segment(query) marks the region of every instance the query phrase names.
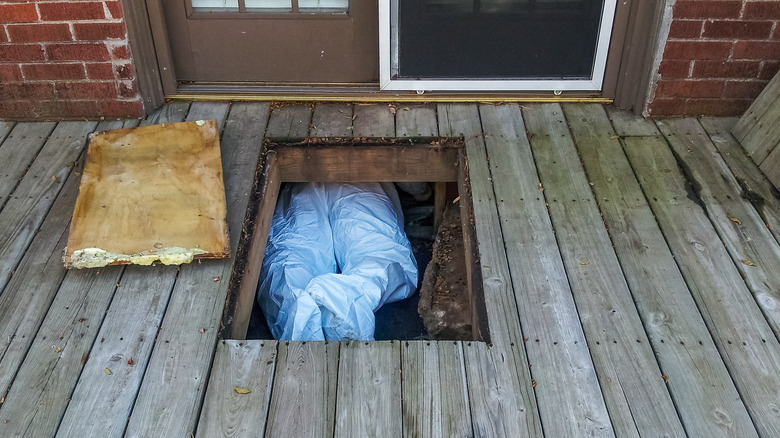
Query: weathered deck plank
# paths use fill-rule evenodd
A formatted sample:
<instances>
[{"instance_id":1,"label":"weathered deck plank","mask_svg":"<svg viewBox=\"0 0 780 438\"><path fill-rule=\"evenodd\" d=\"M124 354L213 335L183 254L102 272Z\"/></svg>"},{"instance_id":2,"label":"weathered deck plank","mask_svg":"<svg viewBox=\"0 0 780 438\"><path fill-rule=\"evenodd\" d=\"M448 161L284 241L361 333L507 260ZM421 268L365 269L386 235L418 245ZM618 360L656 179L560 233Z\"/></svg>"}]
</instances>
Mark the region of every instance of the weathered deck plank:
<instances>
[{"instance_id":1,"label":"weathered deck plank","mask_svg":"<svg viewBox=\"0 0 780 438\"><path fill-rule=\"evenodd\" d=\"M299 104L295 104L273 108L270 118L267 125L266 137L277 139L301 139L307 137L309 131L312 118L312 109L309 105Z\"/></svg>"},{"instance_id":2,"label":"weathered deck plank","mask_svg":"<svg viewBox=\"0 0 780 438\"><path fill-rule=\"evenodd\" d=\"M520 110L517 105L481 105L480 110L490 167L513 284L524 335L528 340L526 347L532 375L536 383L535 393L545 436L614 436L606 408L566 275L537 175Z\"/></svg>"},{"instance_id":3,"label":"weathered deck plank","mask_svg":"<svg viewBox=\"0 0 780 438\"><path fill-rule=\"evenodd\" d=\"M738 141L743 142L750 133L755 129L762 117L777 100L777 98L780 94L780 74L776 74L760 95L737 122L732 129L734 136ZM745 149L752 158L757 151L756 148L757 144L753 144ZM754 158L758 164L764 159L759 157L759 159Z\"/></svg>"},{"instance_id":4,"label":"weathered deck plank","mask_svg":"<svg viewBox=\"0 0 780 438\"><path fill-rule=\"evenodd\" d=\"M403 436L401 385L401 341L388 341L366 342L353 341L341 345L338 370L338 379L335 420L335 437L384 437L393 438Z\"/></svg>"},{"instance_id":5,"label":"weathered deck plank","mask_svg":"<svg viewBox=\"0 0 780 438\"><path fill-rule=\"evenodd\" d=\"M6 138L13 128L15 126L16 122L12 121L0 121L0 145L1 147L3 143Z\"/></svg>"},{"instance_id":6,"label":"weathered deck plank","mask_svg":"<svg viewBox=\"0 0 780 438\"><path fill-rule=\"evenodd\" d=\"M780 345L760 311L709 220L697 201L690 199L686 181L678 167L676 161L663 137L624 137L625 151L669 246L726 365L760 436L777 436L780 430L780 418L775 406L780 387L777 377L780 373ZM727 414L716 410L712 412L714 419L727 425L733 420ZM690 336L679 342L696 344L701 340Z\"/></svg>"},{"instance_id":7,"label":"weathered deck plank","mask_svg":"<svg viewBox=\"0 0 780 438\"><path fill-rule=\"evenodd\" d=\"M563 260L607 406L617 436L684 436L684 431L664 382L613 248L569 132L561 107L556 104L528 105L523 112L531 144Z\"/></svg>"},{"instance_id":8,"label":"weathered deck plank","mask_svg":"<svg viewBox=\"0 0 780 438\"><path fill-rule=\"evenodd\" d=\"M221 260L183 266L176 283L128 425L126 436L182 436L194 432L202 401L207 377L217 340L218 331L234 260ZM269 107L267 103L233 105L221 141L223 161L223 168L232 170L225 173L225 181L231 248L231 254L235 253L258 160ZM187 117L189 120L212 119L224 121L229 109L227 104L204 104L194 103Z\"/></svg>"},{"instance_id":9,"label":"weathered deck plank","mask_svg":"<svg viewBox=\"0 0 780 438\"><path fill-rule=\"evenodd\" d=\"M3 169L0 173L0 211L5 204L22 178L55 127L57 123L45 122L19 123L7 137L8 146L0 149L0 163L3 163ZM3 132L0 132L0 139L4 138Z\"/></svg>"},{"instance_id":10,"label":"weathered deck plank","mask_svg":"<svg viewBox=\"0 0 780 438\"><path fill-rule=\"evenodd\" d=\"M667 384L688 435L704 437L755 436L753 425L715 345L656 222L619 142L601 105L565 105L564 109L582 161L593 188L622 268L662 371L669 379ZM727 423L719 422L712 412L723 412L731 420ZM684 342L692 338L700 342Z\"/></svg>"},{"instance_id":11,"label":"weathered deck plank","mask_svg":"<svg viewBox=\"0 0 780 438\"><path fill-rule=\"evenodd\" d=\"M744 147L748 154L757 164L762 165L768 157L777 147L780 136L780 95L780 73L774 77L733 128L734 135Z\"/></svg>"},{"instance_id":12,"label":"weathered deck plank","mask_svg":"<svg viewBox=\"0 0 780 438\"><path fill-rule=\"evenodd\" d=\"M436 107L432 105L420 104L397 107L396 118L396 137L434 137L438 135L437 122Z\"/></svg>"},{"instance_id":13,"label":"weathered deck plank","mask_svg":"<svg viewBox=\"0 0 780 438\"><path fill-rule=\"evenodd\" d=\"M476 341L464 348L464 353L474 436L492 436L533 437L542 435L542 429L525 351L509 269L500 224L477 106L461 104L443 104L438 106L439 131L442 136L464 136L467 150L469 175L484 289L486 310L492 346Z\"/></svg>"},{"instance_id":14,"label":"weathered deck plank","mask_svg":"<svg viewBox=\"0 0 780 438\"><path fill-rule=\"evenodd\" d=\"M315 107L313 112L309 137L351 137L354 129L353 122L354 118L353 113L353 105L340 103L318 103Z\"/></svg>"},{"instance_id":15,"label":"weathered deck plank","mask_svg":"<svg viewBox=\"0 0 780 438\"><path fill-rule=\"evenodd\" d=\"M401 351L402 357L401 364L403 411L403 437L425 437L440 438L473 436L466 382L465 367L461 342L410 341L402 343Z\"/></svg>"},{"instance_id":16,"label":"weathered deck plank","mask_svg":"<svg viewBox=\"0 0 780 438\"><path fill-rule=\"evenodd\" d=\"M307 437L317 438L334 436L337 385L339 375L339 355L341 344L337 342L279 342L277 360L265 434L266 437L284 436Z\"/></svg>"},{"instance_id":17,"label":"weathered deck plank","mask_svg":"<svg viewBox=\"0 0 780 438\"><path fill-rule=\"evenodd\" d=\"M276 359L277 344L273 341L249 341L227 340L218 343L211 374L197 431L197 436L208 437L257 437L265 427Z\"/></svg>"},{"instance_id":18,"label":"weathered deck plank","mask_svg":"<svg viewBox=\"0 0 780 438\"><path fill-rule=\"evenodd\" d=\"M366 137L370 138L393 137L395 132L395 118L388 104L355 104L354 111L353 133L355 137Z\"/></svg>"},{"instance_id":19,"label":"weathered deck plank","mask_svg":"<svg viewBox=\"0 0 780 438\"><path fill-rule=\"evenodd\" d=\"M657 123L674 153L684 163L687 174L693 185L694 195L701 199L709 217L724 244L776 335L780 338L780 272L777 268L780 264L780 247L753 206L742 196L742 191L727 165L720 156L702 127L695 118L661 120Z\"/></svg>"}]
</instances>

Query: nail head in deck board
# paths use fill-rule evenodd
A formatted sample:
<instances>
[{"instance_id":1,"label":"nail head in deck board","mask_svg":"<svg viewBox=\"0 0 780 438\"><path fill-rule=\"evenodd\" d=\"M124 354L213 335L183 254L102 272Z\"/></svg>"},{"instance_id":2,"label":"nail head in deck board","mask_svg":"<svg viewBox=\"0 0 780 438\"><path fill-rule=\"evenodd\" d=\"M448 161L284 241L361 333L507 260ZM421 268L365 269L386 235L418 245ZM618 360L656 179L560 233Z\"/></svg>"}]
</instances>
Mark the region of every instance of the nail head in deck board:
<instances>
[{"instance_id":1,"label":"nail head in deck board","mask_svg":"<svg viewBox=\"0 0 780 438\"><path fill-rule=\"evenodd\" d=\"M397 341L361 342L354 341L341 345L338 369L338 382L334 437L384 437L393 438L402 436L401 362L401 342Z\"/></svg>"},{"instance_id":2,"label":"nail head in deck board","mask_svg":"<svg viewBox=\"0 0 780 438\"><path fill-rule=\"evenodd\" d=\"M307 137L312 119L312 109L309 105L301 104L291 104L273 108L268 124L266 134L266 138L289 139L301 139Z\"/></svg>"},{"instance_id":3,"label":"nail head in deck board","mask_svg":"<svg viewBox=\"0 0 780 438\"><path fill-rule=\"evenodd\" d=\"M197 430L197 436L210 437L257 437L265 427L276 360L277 346L276 341L249 341L227 340L218 343L204 402ZM237 392L236 388L249 390L246 394ZM269 435L297 437L302 435L291 434L287 435Z\"/></svg>"},{"instance_id":4,"label":"nail head in deck board","mask_svg":"<svg viewBox=\"0 0 780 438\"><path fill-rule=\"evenodd\" d=\"M409 105L401 105L397 107L396 114L396 137L434 137L438 136L438 131L436 111L436 107L428 104L411 104Z\"/></svg>"},{"instance_id":5,"label":"nail head in deck board","mask_svg":"<svg viewBox=\"0 0 780 438\"><path fill-rule=\"evenodd\" d=\"M671 435L683 437L685 433L665 385L636 308L598 209L593 200L591 190L578 156L561 108L558 104L528 105L523 112L527 129L531 136L530 142L547 199L574 199L579 202L550 202L549 208L558 243L593 359L616 435L653 436ZM594 348L594 341L606 339L620 341L603 343L600 348Z\"/></svg>"},{"instance_id":6,"label":"nail head in deck board","mask_svg":"<svg viewBox=\"0 0 780 438\"><path fill-rule=\"evenodd\" d=\"M266 437L334 437L337 383L339 381L339 351L346 344L337 342L311 342L283 341L278 343L278 352L272 392L265 431ZM353 383L340 381L341 385L348 386ZM368 421L374 421L372 416ZM352 415L360 415L356 412ZM365 436L360 434L353 436Z\"/></svg>"},{"instance_id":7,"label":"nail head in deck board","mask_svg":"<svg viewBox=\"0 0 780 438\"><path fill-rule=\"evenodd\" d=\"M663 373L671 382L668 387L687 434L699 437L756 436L755 429L705 324L647 203L618 139L611 138L611 125L601 105L564 105L564 109L582 161L597 198L611 200L600 204L602 215L606 223L619 260ZM712 412L722 412L731 420L727 425L713 416ZM687 339L699 339L699 343L679 343Z\"/></svg>"},{"instance_id":8,"label":"nail head in deck board","mask_svg":"<svg viewBox=\"0 0 780 438\"><path fill-rule=\"evenodd\" d=\"M83 367L82 357L89 353L124 267L103 268L99 274L95 271L72 271L67 274L18 372L2 406L0 418L9 422L0 421L0 436L53 436L58 426Z\"/></svg>"},{"instance_id":9,"label":"nail head in deck board","mask_svg":"<svg viewBox=\"0 0 780 438\"><path fill-rule=\"evenodd\" d=\"M701 200L713 225L747 284L776 335L780 337L780 269L780 247L753 206L742 195L742 191L727 165L719 155L706 133L695 118L661 120L656 123L666 137L671 149L685 164L686 175L698 189L697 195ZM752 261L755 265L747 266L742 260ZM736 223L730 218L736 218L740 223Z\"/></svg>"},{"instance_id":10,"label":"nail head in deck board","mask_svg":"<svg viewBox=\"0 0 780 438\"><path fill-rule=\"evenodd\" d=\"M352 137L354 128L353 123L353 105L341 103L317 103L314 108L311 124L310 137Z\"/></svg>"},{"instance_id":11,"label":"nail head in deck board","mask_svg":"<svg viewBox=\"0 0 780 438\"><path fill-rule=\"evenodd\" d=\"M380 138L383 137L389 138L395 136L395 118L391 111L389 104L362 104L356 103L354 107L353 136L358 137Z\"/></svg>"},{"instance_id":12,"label":"nail head in deck board","mask_svg":"<svg viewBox=\"0 0 780 438\"><path fill-rule=\"evenodd\" d=\"M523 345L523 339L498 215L479 117L478 107L474 105L456 104L438 104L438 117L440 134L451 137L465 136L475 222L480 255L486 311L492 346L477 342L471 343L474 348L464 348L470 406L474 433L478 436L540 436L542 429L532 385L528 362L523 348L511 348Z\"/></svg>"},{"instance_id":13,"label":"nail head in deck board","mask_svg":"<svg viewBox=\"0 0 780 438\"><path fill-rule=\"evenodd\" d=\"M524 336L533 339L545 339L544 343L525 344L529 360L534 366L531 371L537 383L535 392L545 434L552 436L614 436L609 417L571 292L544 198L534 201L539 192L539 182L520 109L517 105L481 105L480 110L496 196L505 202L498 203L498 207L514 289L523 292L516 294ZM553 340L566 346L562 348L549 348Z\"/></svg>"},{"instance_id":14,"label":"nail head in deck board","mask_svg":"<svg viewBox=\"0 0 780 438\"><path fill-rule=\"evenodd\" d=\"M685 179L677 167L677 163L663 137L629 137L624 140L626 154L638 179L669 246L715 342L760 436L780 436L780 416L775 408L780 387L780 345L735 267L708 217L697 202L688 198ZM713 412L719 418L724 416L718 412ZM744 344L733 340L745 340Z\"/></svg>"},{"instance_id":15,"label":"nail head in deck board","mask_svg":"<svg viewBox=\"0 0 780 438\"><path fill-rule=\"evenodd\" d=\"M97 122L60 122L54 130L14 192L12 197L0 213L0 264L0 291L4 288L12 272L16 267L58 194L84 148L87 135L97 127Z\"/></svg>"},{"instance_id":16,"label":"nail head in deck board","mask_svg":"<svg viewBox=\"0 0 780 438\"><path fill-rule=\"evenodd\" d=\"M0 210L5 204L24 175L37 156L40 150L55 127L57 123L46 122L18 123L6 140L7 146L0 149L0 163L3 163L3 167L0 171ZM2 132L0 132L0 138L2 138Z\"/></svg>"},{"instance_id":17,"label":"nail head in deck board","mask_svg":"<svg viewBox=\"0 0 780 438\"><path fill-rule=\"evenodd\" d=\"M182 266L180 271L132 413L128 422L126 437L165 436L185 436L194 432L202 401L206 382L213 355L233 264L233 260L216 260ZM232 245L236 245L239 239L260 151L262 135L270 106L266 103L233 104L222 140L223 168L231 170L225 174L228 223ZM205 103L193 105L187 118L224 120L228 108L226 104ZM215 282L214 278L221 276L222 280Z\"/></svg>"},{"instance_id":18,"label":"nail head in deck board","mask_svg":"<svg viewBox=\"0 0 780 438\"><path fill-rule=\"evenodd\" d=\"M440 438L473 436L463 355L461 342L440 341L411 341L402 343L401 354L403 413L404 437L425 437Z\"/></svg>"},{"instance_id":19,"label":"nail head in deck board","mask_svg":"<svg viewBox=\"0 0 780 438\"><path fill-rule=\"evenodd\" d=\"M764 136L769 130L778 125L777 111L780 111L780 74L778 72L738 121L732 130L734 136L743 146L756 163L760 164L777 144L780 139L776 134L774 143L763 141L767 140Z\"/></svg>"}]
</instances>

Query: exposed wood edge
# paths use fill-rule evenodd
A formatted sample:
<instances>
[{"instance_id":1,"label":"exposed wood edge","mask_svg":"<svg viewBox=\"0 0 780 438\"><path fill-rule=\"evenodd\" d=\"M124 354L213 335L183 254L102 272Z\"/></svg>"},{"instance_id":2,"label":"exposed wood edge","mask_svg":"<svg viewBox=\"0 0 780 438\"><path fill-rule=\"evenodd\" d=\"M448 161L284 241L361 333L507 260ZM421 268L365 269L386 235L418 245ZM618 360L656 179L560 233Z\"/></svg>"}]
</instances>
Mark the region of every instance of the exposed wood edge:
<instances>
[{"instance_id":1,"label":"exposed wood edge","mask_svg":"<svg viewBox=\"0 0 780 438\"><path fill-rule=\"evenodd\" d=\"M759 120L775 100L769 99L773 93L780 93L780 71L772 79L753 102L745 113L738 120L732 129L732 133L737 140L742 143L750 132L756 125Z\"/></svg>"},{"instance_id":2,"label":"exposed wood edge","mask_svg":"<svg viewBox=\"0 0 780 438\"><path fill-rule=\"evenodd\" d=\"M458 155L459 164L458 169L459 176L458 180L460 215L464 244L469 300L471 312L472 334L474 340L491 343L484 293L478 244L476 237L476 232L468 170L468 161L465 151L461 150Z\"/></svg>"},{"instance_id":3,"label":"exposed wood edge","mask_svg":"<svg viewBox=\"0 0 780 438\"><path fill-rule=\"evenodd\" d=\"M276 203L281 183L280 172L275 151L269 151L266 156L262 174L257 181L253 198L247 211L236 263L233 268L227 301L223 314L224 325L220 330L220 338L245 339L250 319L269 232Z\"/></svg>"},{"instance_id":4,"label":"exposed wood edge","mask_svg":"<svg viewBox=\"0 0 780 438\"><path fill-rule=\"evenodd\" d=\"M164 104L165 100L157 57L155 51L155 46L149 17L146 2L134 0L121 0L122 7L127 28L129 42L140 93L144 104L144 110L147 115L151 114L155 109Z\"/></svg>"},{"instance_id":5,"label":"exposed wood edge","mask_svg":"<svg viewBox=\"0 0 780 438\"><path fill-rule=\"evenodd\" d=\"M441 224L443 219L444 212L446 205L446 196L447 182L437 182L433 185L435 186L434 195L434 229L437 230Z\"/></svg>"}]
</instances>

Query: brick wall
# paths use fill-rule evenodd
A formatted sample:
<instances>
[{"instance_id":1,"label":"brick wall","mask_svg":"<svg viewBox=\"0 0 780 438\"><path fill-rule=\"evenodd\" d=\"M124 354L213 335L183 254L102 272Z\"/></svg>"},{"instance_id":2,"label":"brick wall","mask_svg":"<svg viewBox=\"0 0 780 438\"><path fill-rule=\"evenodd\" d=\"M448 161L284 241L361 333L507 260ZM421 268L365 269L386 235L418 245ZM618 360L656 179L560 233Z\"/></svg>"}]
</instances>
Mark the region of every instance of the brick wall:
<instances>
[{"instance_id":1,"label":"brick wall","mask_svg":"<svg viewBox=\"0 0 780 438\"><path fill-rule=\"evenodd\" d=\"M0 118L34 119L93 118L98 116L113 117L136 117L143 114L143 106L136 86L120 1L0 0Z\"/></svg>"},{"instance_id":2,"label":"brick wall","mask_svg":"<svg viewBox=\"0 0 780 438\"><path fill-rule=\"evenodd\" d=\"M655 96L648 109L651 115L741 115L769 81L780 68L780 0L677 0L673 8L673 19L661 63Z\"/></svg>"}]
</instances>

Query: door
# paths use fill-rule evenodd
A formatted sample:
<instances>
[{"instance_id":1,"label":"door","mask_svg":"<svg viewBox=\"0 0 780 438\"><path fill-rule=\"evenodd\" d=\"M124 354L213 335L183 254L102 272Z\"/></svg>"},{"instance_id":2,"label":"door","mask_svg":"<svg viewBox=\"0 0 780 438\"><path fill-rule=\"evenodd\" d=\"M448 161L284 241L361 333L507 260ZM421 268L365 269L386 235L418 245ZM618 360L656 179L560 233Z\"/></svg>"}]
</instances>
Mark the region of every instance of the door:
<instances>
[{"instance_id":1,"label":"door","mask_svg":"<svg viewBox=\"0 0 780 438\"><path fill-rule=\"evenodd\" d=\"M376 83L378 79L378 63L377 2L367 0L164 0L163 4L170 49L177 81L188 83L295 83L315 84Z\"/></svg>"}]
</instances>

